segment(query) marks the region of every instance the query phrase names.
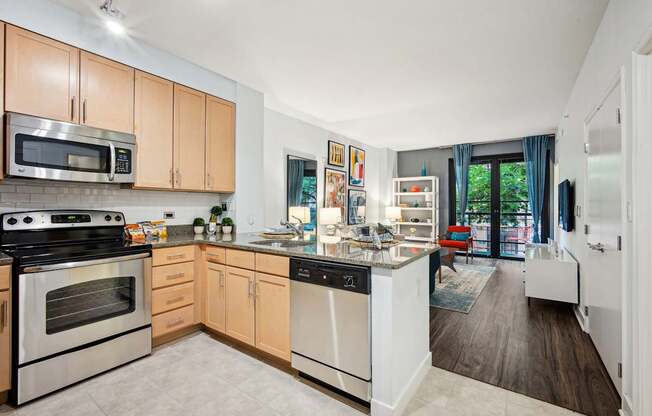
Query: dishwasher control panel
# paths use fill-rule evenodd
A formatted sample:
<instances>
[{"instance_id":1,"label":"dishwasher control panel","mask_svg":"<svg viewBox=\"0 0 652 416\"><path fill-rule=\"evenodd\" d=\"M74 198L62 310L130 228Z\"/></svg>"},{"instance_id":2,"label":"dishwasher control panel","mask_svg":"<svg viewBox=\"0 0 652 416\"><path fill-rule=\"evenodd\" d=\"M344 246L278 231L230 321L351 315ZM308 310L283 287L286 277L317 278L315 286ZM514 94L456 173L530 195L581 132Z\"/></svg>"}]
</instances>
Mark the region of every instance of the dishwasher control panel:
<instances>
[{"instance_id":1,"label":"dishwasher control panel","mask_svg":"<svg viewBox=\"0 0 652 416\"><path fill-rule=\"evenodd\" d=\"M318 261L291 258L290 263L290 279L292 280L315 284L343 290L366 294L370 294L371 287L370 268L366 267Z\"/></svg>"}]
</instances>

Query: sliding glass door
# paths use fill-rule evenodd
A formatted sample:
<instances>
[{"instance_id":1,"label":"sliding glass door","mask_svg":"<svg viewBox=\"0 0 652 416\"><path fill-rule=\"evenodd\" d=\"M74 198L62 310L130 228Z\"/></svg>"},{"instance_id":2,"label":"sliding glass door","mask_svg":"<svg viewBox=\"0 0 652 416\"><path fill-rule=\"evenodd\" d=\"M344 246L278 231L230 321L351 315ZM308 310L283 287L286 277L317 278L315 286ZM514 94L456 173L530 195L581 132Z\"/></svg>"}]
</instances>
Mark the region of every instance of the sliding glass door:
<instances>
[{"instance_id":1,"label":"sliding glass door","mask_svg":"<svg viewBox=\"0 0 652 416\"><path fill-rule=\"evenodd\" d=\"M471 226L474 239L474 254L481 256L504 258L524 258L525 244L532 241L532 215L528 200L528 191L525 165L522 154L507 155L473 158L469 170L467 207L464 213L459 212L459 196L455 193L454 168L450 163L450 173L452 179L449 183L452 204L450 208L449 222L460 224L463 215L466 224ZM548 234L548 192L549 187L547 183L540 229L541 241L546 241Z\"/></svg>"}]
</instances>

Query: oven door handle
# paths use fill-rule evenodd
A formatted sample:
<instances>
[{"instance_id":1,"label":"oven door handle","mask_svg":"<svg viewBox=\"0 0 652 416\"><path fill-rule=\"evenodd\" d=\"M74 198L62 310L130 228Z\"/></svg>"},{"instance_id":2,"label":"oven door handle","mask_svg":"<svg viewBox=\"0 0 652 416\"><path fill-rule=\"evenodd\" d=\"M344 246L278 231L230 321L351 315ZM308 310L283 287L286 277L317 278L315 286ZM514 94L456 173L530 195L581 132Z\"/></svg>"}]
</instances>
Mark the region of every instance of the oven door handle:
<instances>
[{"instance_id":1,"label":"oven door handle","mask_svg":"<svg viewBox=\"0 0 652 416\"><path fill-rule=\"evenodd\" d=\"M24 273L32 273L43 272L74 268L98 265L140 259L150 257L150 253L141 253L137 254L129 255L119 257L115 257L92 260L52 264L25 267L23 270Z\"/></svg>"},{"instance_id":2,"label":"oven door handle","mask_svg":"<svg viewBox=\"0 0 652 416\"><path fill-rule=\"evenodd\" d=\"M110 171L108 175L108 180L110 181L114 181L115 175L116 165L115 160L116 156L115 145L111 142L109 142L110 152Z\"/></svg>"}]
</instances>

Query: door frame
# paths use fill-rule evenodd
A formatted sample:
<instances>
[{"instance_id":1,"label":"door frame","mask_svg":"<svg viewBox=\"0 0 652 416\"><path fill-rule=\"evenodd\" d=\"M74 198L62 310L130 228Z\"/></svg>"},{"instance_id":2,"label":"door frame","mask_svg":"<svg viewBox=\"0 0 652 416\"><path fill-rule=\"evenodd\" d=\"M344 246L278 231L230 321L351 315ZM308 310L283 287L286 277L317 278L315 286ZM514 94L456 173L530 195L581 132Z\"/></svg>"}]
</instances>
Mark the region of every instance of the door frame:
<instances>
[{"instance_id":1,"label":"door frame","mask_svg":"<svg viewBox=\"0 0 652 416\"><path fill-rule=\"evenodd\" d=\"M484 155L471 158L471 164L487 163L491 164L491 252L489 256L479 254L478 257L487 257L512 260L518 260L523 261L524 259L516 257L500 256L500 173L499 168L500 162L519 161L524 161L524 155L521 151L520 153L508 153L502 154ZM546 177L545 182L543 207L541 215L541 241L546 241L550 234L550 172L551 150L546 151ZM456 224L456 186L454 162L453 158L449 158L449 225Z\"/></svg>"}]
</instances>

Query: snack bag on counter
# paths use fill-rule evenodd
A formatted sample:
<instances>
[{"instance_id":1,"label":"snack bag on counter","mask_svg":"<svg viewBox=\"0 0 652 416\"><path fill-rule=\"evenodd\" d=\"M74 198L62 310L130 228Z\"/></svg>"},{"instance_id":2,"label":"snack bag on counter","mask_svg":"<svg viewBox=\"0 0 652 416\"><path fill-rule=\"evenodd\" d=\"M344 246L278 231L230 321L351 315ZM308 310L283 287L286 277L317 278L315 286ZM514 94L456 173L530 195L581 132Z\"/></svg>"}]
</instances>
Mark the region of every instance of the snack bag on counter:
<instances>
[{"instance_id":1,"label":"snack bag on counter","mask_svg":"<svg viewBox=\"0 0 652 416\"><path fill-rule=\"evenodd\" d=\"M159 220L157 221L151 221L151 223L152 227L156 230L157 234L160 239L166 239L168 235L167 233L167 229L166 222L163 220Z\"/></svg>"},{"instance_id":2,"label":"snack bag on counter","mask_svg":"<svg viewBox=\"0 0 652 416\"><path fill-rule=\"evenodd\" d=\"M142 228L139 224L126 224L124 228L128 239L132 241L139 242L145 242L145 234Z\"/></svg>"},{"instance_id":3,"label":"snack bag on counter","mask_svg":"<svg viewBox=\"0 0 652 416\"><path fill-rule=\"evenodd\" d=\"M163 239L167 238L167 229L165 221L158 220L160 221L150 221L140 222L139 224L142 228L144 234L146 238L155 239Z\"/></svg>"}]
</instances>

